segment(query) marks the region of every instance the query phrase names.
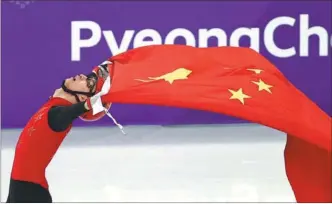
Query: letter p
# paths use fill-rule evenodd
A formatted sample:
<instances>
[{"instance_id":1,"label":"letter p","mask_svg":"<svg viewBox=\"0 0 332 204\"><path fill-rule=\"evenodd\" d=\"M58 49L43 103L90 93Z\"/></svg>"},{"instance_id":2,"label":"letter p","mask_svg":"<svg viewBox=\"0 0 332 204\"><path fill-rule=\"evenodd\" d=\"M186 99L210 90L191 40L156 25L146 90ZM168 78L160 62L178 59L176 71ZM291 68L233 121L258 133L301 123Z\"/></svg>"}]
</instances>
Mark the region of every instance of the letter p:
<instances>
[{"instance_id":1,"label":"letter p","mask_svg":"<svg viewBox=\"0 0 332 204\"><path fill-rule=\"evenodd\" d=\"M95 22L91 21L72 21L71 24L71 60L74 61L80 61L80 54L81 48L86 48L95 46L100 41L101 37L101 29L99 25ZM92 34L90 38L88 39L81 39L81 30L84 30L82 29L87 29L91 30Z\"/></svg>"}]
</instances>

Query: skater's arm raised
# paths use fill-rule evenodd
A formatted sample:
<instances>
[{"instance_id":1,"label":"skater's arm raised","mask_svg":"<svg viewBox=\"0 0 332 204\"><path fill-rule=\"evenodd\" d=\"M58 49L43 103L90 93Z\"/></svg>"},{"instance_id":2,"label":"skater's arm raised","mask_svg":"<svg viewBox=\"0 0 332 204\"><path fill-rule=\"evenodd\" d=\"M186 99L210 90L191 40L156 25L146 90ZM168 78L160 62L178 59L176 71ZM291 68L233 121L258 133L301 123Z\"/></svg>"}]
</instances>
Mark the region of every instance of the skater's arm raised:
<instances>
[{"instance_id":1,"label":"skater's arm raised","mask_svg":"<svg viewBox=\"0 0 332 204\"><path fill-rule=\"evenodd\" d=\"M48 117L48 123L51 129L57 132L60 132L66 130L74 120L84 113L88 111L88 107L86 103L87 102L79 102L79 103L71 105L72 106L59 106L53 107L49 110Z\"/></svg>"},{"instance_id":2,"label":"skater's arm raised","mask_svg":"<svg viewBox=\"0 0 332 204\"><path fill-rule=\"evenodd\" d=\"M53 107L49 110L48 117L48 123L50 128L56 132L60 132L66 130L72 123L78 117L92 109L97 113L103 110L103 105L101 100L101 96L105 94L109 91L110 87L110 80L108 66L111 62L105 62L99 66L94 68L92 72L83 77L81 75L80 77L76 76L71 79L67 79L72 85L76 83L76 87L80 85L83 80L85 85L93 95L89 97L86 101L77 103L70 106L57 106ZM77 101L79 100L76 94L80 94L75 92L69 94L76 95ZM102 84L102 88L101 86L98 90L97 83ZM65 87L67 89L66 92L72 91ZM61 90L63 91L63 86ZM107 81L105 84L105 80Z\"/></svg>"}]
</instances>

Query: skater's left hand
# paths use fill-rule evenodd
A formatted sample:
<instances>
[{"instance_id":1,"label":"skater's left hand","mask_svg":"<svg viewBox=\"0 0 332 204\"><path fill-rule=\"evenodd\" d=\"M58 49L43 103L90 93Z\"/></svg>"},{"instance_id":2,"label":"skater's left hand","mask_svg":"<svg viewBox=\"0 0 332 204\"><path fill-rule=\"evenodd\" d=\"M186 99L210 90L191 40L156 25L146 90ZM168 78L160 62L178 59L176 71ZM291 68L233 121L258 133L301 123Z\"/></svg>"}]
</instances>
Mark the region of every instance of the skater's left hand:
<instances>
[{"instance_id":1,"label":"skater's left hand","mask_svg":"<svg viewBox=\"0 0 332 204\"><path fill-rule=\"evenodd\" d=\"M103 103L101 97L102 96L107 94L110 90L111 84L110 80L110 76L108 76L105 81L100 92L97 93L93 96L87 99L86 103L86 107L89 111L90 110L92 109L93 115L97 114L103 111L104 111L105 107L104 109Z\"/></svg>"}]
</instances>

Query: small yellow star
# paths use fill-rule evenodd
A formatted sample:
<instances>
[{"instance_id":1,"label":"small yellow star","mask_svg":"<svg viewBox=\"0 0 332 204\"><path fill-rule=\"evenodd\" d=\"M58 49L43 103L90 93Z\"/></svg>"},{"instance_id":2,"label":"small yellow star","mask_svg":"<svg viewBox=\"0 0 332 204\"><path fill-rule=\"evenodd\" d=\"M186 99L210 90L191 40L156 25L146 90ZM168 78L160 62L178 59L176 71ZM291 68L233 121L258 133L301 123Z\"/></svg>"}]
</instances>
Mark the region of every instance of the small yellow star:
<instances>
[{"instance_id":1,"label":"small yellow star","mask_svg":"<svg viewBox=\"0 0 332 204\"><path fill-rule=\"evenodd\" d=\"M260 69L247 69L247 70L255 72L255 74L259 74L264 71Z\"/></svg>"},{"instance_id":2,"label":"small yellow star","mask_svg":"<svg viewBox=\"0 0 332 204\"><path fill-rule=\"evenodd\" d=\"M230 99L235 99L239 100L244 106L244 99L247 98L251 98L251 97L243 93L242 88L240 88L240 89L236 91L230 89L228 90L232 93L232 97L231 95Z\"/></svg>"},{"instance_id":3,"label":"small yellow star","mask_svg":"<svg viewBox=\"0 0 332 204\"><path fill-rule=\"evenodd\" d=\"M270 89L272 87L274 87L270 85L265 83L265 82L260 79L259 82L252 81L252 83L256 84L257 86L258 84L259 91L265 90L266 91L270 93L272 93Z\"/></svg>"}]
</instances>

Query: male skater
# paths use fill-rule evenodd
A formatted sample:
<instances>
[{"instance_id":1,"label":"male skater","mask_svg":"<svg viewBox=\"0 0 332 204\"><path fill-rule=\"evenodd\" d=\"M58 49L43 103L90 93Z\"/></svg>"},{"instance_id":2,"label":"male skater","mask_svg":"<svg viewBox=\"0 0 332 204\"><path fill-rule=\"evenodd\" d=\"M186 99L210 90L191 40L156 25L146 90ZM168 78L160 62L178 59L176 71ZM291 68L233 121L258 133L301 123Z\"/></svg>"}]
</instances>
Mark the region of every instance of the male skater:
<instances>
[{"instance_id":1,"label":"male skater","mask_svg":"<svg viewBox=\"0 0 332 204\"><path fill-rule=\"evenodd\" d=\"M73 77L65 79L62 84L62 87L56 90L53 95L30 119L22 131L17 144L11 175L8 199L7 203L25 203L29 202L36 203L52 203L52 198L48 188L48 183L45 174L46 169L57 151L62 142L72 128L72 123L76 118L80 117L85 120L97 120L105 114L104 108L109 108L111 104L102 104L101 96L106 94L109 90L111 85L109 73L110 62L106 62L93 69L92 74L86 75L77 75Z\"/></svg>"}]
</instances>

